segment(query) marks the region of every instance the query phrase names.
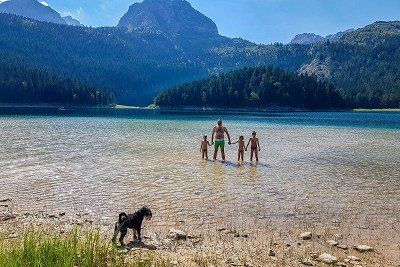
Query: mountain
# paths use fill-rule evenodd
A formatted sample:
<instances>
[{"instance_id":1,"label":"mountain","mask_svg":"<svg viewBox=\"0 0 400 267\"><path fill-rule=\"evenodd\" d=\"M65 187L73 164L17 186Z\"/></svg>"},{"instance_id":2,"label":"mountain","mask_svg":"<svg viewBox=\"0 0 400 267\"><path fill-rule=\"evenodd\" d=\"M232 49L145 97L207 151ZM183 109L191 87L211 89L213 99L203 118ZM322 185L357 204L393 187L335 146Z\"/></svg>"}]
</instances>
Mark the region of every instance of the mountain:
<instances>
[{"instance_id":1,"label":"mountain","mask_svg":"<svg viewBox=\"0 0 400 267\"><path fill-rule=\"evenodd\" d=\"M258 67L256 68L246 68L211 77L200 81L178 85L160 93L155 100L155 104L162 107L203 107L256 108L283 107L313 109L328 109L344 107L345 102L338 91L335 90L333 86L328 83L319 81L314 77L310 77L306 75L299 75L294 72L287 72L278 68L268 67Z\"/></svg>"},{"instance_id":2,"label":"mountain","mask_svg":"<svg viewBox=\"0 0 400 267\"><path fill-rule=\"evenodd\" d=\"M218 35L205 37L200 39L182 38L173 39L164 35L137 32L133 33L119 27L92 28L88 27L73 27L39 22L10 15L0 14L0 52L5 52L22 58L39 68L56 75L60 73L79 81L92 84L104 89L111 90L115 93L118 103L132 105L147 105L153 102L154 96L158 91L183 82L204 78L210 75L248 66L267 65L274 65L290 70L297 70L308 58L307 47L297 46L272 45L262 46L240 39L231 39Z\"/></svg>"},{"instance_id":3,"label":"mountain","mask_svg":"<svg viewBox=\"0 0 400 267\"><path fill-rule=\"evenodd\" d=\"M325 38L319 35L317 35L313 33L302 33L304 34L299 34L294 37L291 41L290 44L308 45L324 41L325 39Z\"/></svg>"},{"instance_id":4,"label":"mountain","mask_svg":"<svg viewBox=\"0 0 400 267\"><path fill-rule=\"evenodd\" d=\"M347 29L349 30L342 31L335 34L329 35L324 38L326 40L333 41L337 41L346 34L355 31L355 29Z\"/></svg>"},{"instance_id":5,"label":"mountain","mask_svg":"<svg viewBox=\"0 0 400 267\"><path fill-rule=\"evenodd\" d=\"M67 24L62 18L60 14L54 10L44 2L39 3L38 1L34 0L7 0L7 1L0 3L0 13L7 13L17 15L28 18L34 19L39 21L55 23L60 24Z\"/></svg>"},{"instance_id":6,"label":"mountain","mask_svg":"<svg viewBox=\"0 0 400 267\"><path fill-rule=\"evenodd\" d=\"M343 36L346 34L354 31L354 29L348 29L348 30L336 33L336 34L329 35L325 37L311 33L305 33L296 35L290 42L290 44L308 45L323 42L328 40L331 41L337 41Z\"/></svg>"},{"instance_id":7,"label":"mountain","mask_svg":"<svg viewBox=\"0 0 400 267\"><path fill-rule=\"evenodd\" d=\"M75 19L70 16L66 16L62 17L62 18L65 22L67 25L74 26L83 26L83 24L82 24L77 20Z\"/></svg>"},{"instance_id":8,"label":"mountain","mask_svg":"<svg viewBox=\"0 0 400 267\"><path fill-rule=\"evenodd\" d=\"M55 76L59 75L114 93L118 103L132 105L147 105L152 103L157 92L181 83L193 81L241 68L269 65L304 74L315 75L322 81L332 83L342 94L350 107L399 107L400 99L400 65L400 43L399 22L378 22L361 29L345 34L335 42L321 42L309 45L287 44L258 45L239 38L229 38L219 35L214 23L194 10L187 2L175 0L146 0L142 3L133 5L117 27L92 28L88 27L75 27L41 22L8 14L0 14L0 57L3 54L22 59L33 67ZM192 26L188 27L189 20L193 22Z\"/></svg>"},{"instance_id":9,"label":"mountain","mask_svg":"<svg viewBox=\"0 0 400 267\"><path fill-rule=\"evenodd\" d=\"M127 13L119 20L118 26L134 32L158 34L163 34L169 37L175 38L193 36L197 38L205 36L218 36L218 30L216 24L210 19L192 7L187 1L181 0L146 0L141 3L135 3L131 5Z\"/></svg>"}]
</instances>

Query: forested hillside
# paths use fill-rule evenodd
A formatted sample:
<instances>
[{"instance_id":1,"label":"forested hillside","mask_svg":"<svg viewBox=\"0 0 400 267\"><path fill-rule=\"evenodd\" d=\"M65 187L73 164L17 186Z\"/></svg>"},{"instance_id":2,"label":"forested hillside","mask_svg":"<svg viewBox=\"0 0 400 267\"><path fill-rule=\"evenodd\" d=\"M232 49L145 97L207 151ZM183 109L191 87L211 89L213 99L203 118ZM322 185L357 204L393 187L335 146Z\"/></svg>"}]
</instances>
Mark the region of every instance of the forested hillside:
<instances>
[{"instance_id":1,"label":"forested hillside","mask_svg":"<svg viewBox=\"0 0 400 267\"><path fill-rule=\"evenodd\" d=\"M156 34L140 32L131 33L121 28L96 28L74 27L40 22L0 13L0 52L6 52L12 55L22 57L37 67L54 74L62 74L85 83L92 83L99 87L112 90L115 94L119 103L145 105L151 103L155 94L159 90L187 81L191 81L204 78L210 75L246 66L254 66L266 64L271 64L294 70L298 69L308 57L306 48L299 46L289 46L277 45L259 46L247 41L239 39L231 39L217 35L209 38L180 38L173 40L162 34Z\"/></svg>"},{"instance_id":2,"label":"forested hillside","mask_svg":"<svg viewBox=\"0 0 400 267\"><path fill-rule=\"evenodd\" d=\"M315 75L320 79L331 83L337 88L350 106L366 108L395 108L400 106L400 22L379 22L358 30L346 33L338 39L309 45L286 45L280 44L258 45L242 39L220 36L212 21L191 7L187 2L180 0L163 1L159 0L146 0L132 6L118 27L92 28L61 25L36 21L7 14L0 14L0 53L5 53L15 58L20 58L36 69L60 77L66 77L84 84L91 84L99 88L112 91L115 95L117 103L132 105L147 105L152 103L157 92L178 84L198 80L237 69L269 65L282 68L286 70ZM190 22L192 26L181 25Z\"/></svg>"},{"instance_id":3,"label":"forested hillside","mask_svg":"<svg viewBox=\"0 0 400 267\"><path fill-rule=\"evenodd\" d=\"M342 93L352 107L373 108L396 108L400 107L400 22L378 22L366 27L344 35L338 42L328 42L321 44L317 44L310 48L310 53L313 58L312 62L302 67L301 72L316 74L319 78L331 81Z\"/></svg>"},{"instance_id":4,"label":"forested hillside","mask_svg":"<svg viewBox=\"0 0 400 267\"><path fill-rule=\"evenodd\" d=\"M40 70L30 67L20 60L16 58L4 54L0 54L0 104L51 104L78 105L109 106L115 104L115 96L110 92L102 91L93 86L83 84L73 80L52 75Z\"/></svg>"},{"instance_id":5,"label":"forested hillside","mask_svg":"<svg viewBox=\"0 0 400 267\"><path fill-rule=\"evenodd\" d=\"M233 71L223 75L219 75L197 82L187 83L173 87L159 94L154 101L156 105L164 107L183 107L187 106L196 107L224 107L247 108L290 107L294 108L315 109L324 109L341 108L345 106L344 101L334 87L328 83L318 81L316 77L312 77L282 70L274 67L260 67L256 68L246 68L239 70Z\"/></svg>"}]
</instances>

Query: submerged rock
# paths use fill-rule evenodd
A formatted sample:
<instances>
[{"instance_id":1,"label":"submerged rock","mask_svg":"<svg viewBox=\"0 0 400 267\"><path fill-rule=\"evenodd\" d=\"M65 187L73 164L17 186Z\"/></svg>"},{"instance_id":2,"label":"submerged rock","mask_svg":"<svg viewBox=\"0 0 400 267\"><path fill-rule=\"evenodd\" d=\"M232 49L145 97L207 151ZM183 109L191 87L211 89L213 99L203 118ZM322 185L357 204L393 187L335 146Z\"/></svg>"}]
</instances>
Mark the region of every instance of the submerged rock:
<instances>
[{"instance_id":1,"label":"submerged rock","mask_svg":"<svg viewBox=\"0 0 400 267\"><path fill-rule=\"evenodd\" d=\"M310 232L305 232L301 234L300 237L301 239L306 240L310 240L312 237L312 233Z\"/></svg>"},{"instance_id":2,"label":"submerged rock","mask_svg":"<svg viewBox=\"0 0 400 267\"><path fill-rule=\"evenodd\" d=\"M332 255L327 253L325 253L321 254L318 258L318 260L324 263L331 264L336 263L338 261L336 257Z\"/></svg>"}]
</instances>

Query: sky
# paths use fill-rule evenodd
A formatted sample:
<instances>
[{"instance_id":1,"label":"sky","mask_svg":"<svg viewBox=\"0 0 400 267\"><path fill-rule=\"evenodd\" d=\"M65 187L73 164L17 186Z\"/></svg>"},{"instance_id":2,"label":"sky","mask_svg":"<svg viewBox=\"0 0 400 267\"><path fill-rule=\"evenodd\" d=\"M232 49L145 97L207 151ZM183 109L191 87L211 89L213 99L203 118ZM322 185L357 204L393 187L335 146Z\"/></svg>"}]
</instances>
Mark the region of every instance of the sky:
<instances>
[{"instance_id":1,"label":"sky","mask_svg":"<svg viewBox=\"0 0 400 267\"><path fill-rule=\"evenodd\" d=\"M189 0L192 6L210 18L217 24L220 34L230 37L240 37L258 43L272 43L276 42L287 43L298 33L316 33L324 36L352 28L360 28L376 21L400 20L400 0ZM115 26L132 3L142 1L128 0L45 0L48 4L63 15L71 15L85 25L94 27L101 26Z\"/></svg>"}]
</instances>

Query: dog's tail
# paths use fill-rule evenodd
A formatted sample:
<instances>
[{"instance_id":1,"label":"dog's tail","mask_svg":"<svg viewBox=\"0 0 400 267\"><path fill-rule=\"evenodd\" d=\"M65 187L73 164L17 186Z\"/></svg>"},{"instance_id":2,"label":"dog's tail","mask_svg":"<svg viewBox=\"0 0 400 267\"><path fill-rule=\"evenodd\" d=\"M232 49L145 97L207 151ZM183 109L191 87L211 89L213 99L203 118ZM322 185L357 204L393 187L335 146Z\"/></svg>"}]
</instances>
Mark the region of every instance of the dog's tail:
<instances>
[{"instance_id":1,"label":"dog's tail","mask_svg":"<svg viewBox=\"0 0 400 267\"><path fill-rule=\"evenodd\" d=\"M122 223L129 219L127 214L123 212L124 213L120 213L119 215L119 219L118 222L121 223Z\"/></svg>"}]
</instances>

